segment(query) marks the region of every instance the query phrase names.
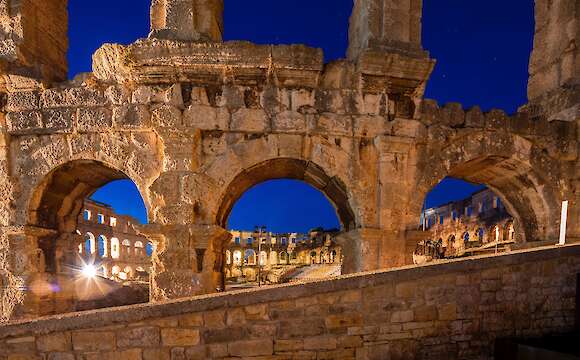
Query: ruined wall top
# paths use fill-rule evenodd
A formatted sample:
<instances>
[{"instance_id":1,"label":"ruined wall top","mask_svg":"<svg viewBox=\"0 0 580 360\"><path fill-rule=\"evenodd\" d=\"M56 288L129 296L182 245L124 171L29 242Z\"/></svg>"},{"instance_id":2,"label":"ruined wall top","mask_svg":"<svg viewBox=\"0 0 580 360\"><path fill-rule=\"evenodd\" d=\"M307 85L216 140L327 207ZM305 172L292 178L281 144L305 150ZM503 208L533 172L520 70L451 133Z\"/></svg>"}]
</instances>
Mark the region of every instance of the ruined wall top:
<instances>
[{"instance_id":1,"label":"ruined wall top","mask_svg":"<svg viewBox=\"0 0 580 360\"><path fill-rule=\"evenodd\" d=\"M151 11L151 30L150 37L154 38L180 40L181 41L221 41L223 32L223 0L152 0Z\"/></svg>"},{"instance_id":2,"label":"ruined wall top","mask_svg":"<svg viewBox=\"0 0 580 360\"><path fill-rule=\"evenodd\" d=\"M353 11L350 21L348 58L353 60L357 58L366 50L377 50L387 52L393 52L415 57L427 57L427 53L422 50L421 37L422 0L355 0Z\"/></svg>"}]
</instances>

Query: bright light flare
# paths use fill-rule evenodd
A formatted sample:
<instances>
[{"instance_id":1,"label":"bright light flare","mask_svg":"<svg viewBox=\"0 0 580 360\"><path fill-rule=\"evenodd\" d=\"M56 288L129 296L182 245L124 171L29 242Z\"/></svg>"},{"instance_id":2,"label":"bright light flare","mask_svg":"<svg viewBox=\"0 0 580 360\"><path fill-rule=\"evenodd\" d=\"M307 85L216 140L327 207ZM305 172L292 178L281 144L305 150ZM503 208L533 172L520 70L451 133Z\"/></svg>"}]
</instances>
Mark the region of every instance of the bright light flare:
<instances>
[{"instance_id":1,"label":"bright light flare","mask_svg":"<svg viewBox=\"0 0 580 360\"><path fill-rule=\"evenodd\" d=\"M92 278L96 277L97 273L97 270L95 266L91 264L88 264L83 267L81 272L84 277L88 278Z\"/></svg>"}]
</instances>

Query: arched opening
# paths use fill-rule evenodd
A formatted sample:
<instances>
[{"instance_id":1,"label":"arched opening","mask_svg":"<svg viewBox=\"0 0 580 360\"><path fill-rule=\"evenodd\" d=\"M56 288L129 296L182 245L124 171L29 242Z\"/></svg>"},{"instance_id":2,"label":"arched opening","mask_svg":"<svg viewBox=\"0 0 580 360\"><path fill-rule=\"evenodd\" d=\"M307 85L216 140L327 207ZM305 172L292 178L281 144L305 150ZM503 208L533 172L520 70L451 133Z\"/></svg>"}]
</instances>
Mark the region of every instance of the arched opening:
<instances>
[{"instance_id":1,"label":"arched opening","mask_svg":"<svg viewBox=\"0 0 580 360\"><path fill-rule=\"evenodd\" d=\"M489 247L496 243L495 251L508 251L512 249L501 241L500 228L507 222L514 224L514 217L510 214L501 197L484 185L469 183L459 179L451 178L446 178L433 188L425 200L419 226L422 238L421 243L425 245L433 243L429 239L447 239L447 243L443 242L439 250L435 243L432 252L420 253L415 250L414 259L420 259L419 263L438 259L489 253ZM485 238L486 232L491 235Z\"/></svg>"},{"instance_id":2,"label":"arched opening","mask_svg":"<svg viewBox=\"0 0 580 360\"><path fill-rule=\"evenodd\" d=\"M256 265L256 254L254 250L250 249L249 249L245 251L245 259L246 264L252 266L252 265Z\"/></svg>"},{"instance_id":3,"label":"arched opening","mask_svg":"<svg viewBox=\"0 0 580 360\"><path fill-rule=\"evenodd\" d=\"M340 248L336 239L342 230L353 230L356 226L355 214L351 209L348 192L340 179L328 176L323 169L310 162L293 159L282 158L263 162L245 170L232 181L224 193L216 217L216 223L229 229L232 235L231 241L224 250L226 257L224 265L230 274L238 273L242 264L236 263L235 250L241 246L247 251L252 251L259 258L253 263L246 261L243 266L255 269L257 283L249 284L250 277L234 279L230 278L226 284L230 288L242 286L239 282L244 281L243 287L293 281L298 274L309 273L309 278L325 278L329 274L340 274L342 266L342 257L333 262L329 261L331 249ZM310 272L305 269L297 270L297 268L309 267L314 264L323 264L328 267L316 272ZM317 255L313 258L307 256L296 256L300 253L308 254L312 250ZM227 263L227 252L234 253L234 261Z\"/></svg>"},{"instance_id":4,"label":"arched opening","mask_svg":"<svg viewBox=\"0 0 580 360\"><path fill-rule=\"evenodd\" d=\"M95 238L93 234L89 232L85 234L84 248L83 253L85 256L85 258L90 259L95 253Z\"/></svg>"},{"instance_id":5,"label":"arched opening","mask_svg":"<svg viewBox=\"0 0 580 360\"><path fill-rule=\"evenodd\" d=\"M124 190L109 199L135 204L145 213L143 200L134 184L121 172L100 162L79 160L70 162L58 167L48 174L36 187L29 201L28 214L28 222L31 227L38 229L34 233L42 259L31 277L32 289L43 289L31 292L30 296L54 299L51 306L42 307L40 315L141 302L148 301L147 286L141 296L127 296L118 282L121 265L117 263L121 255L117 235L128 231L136 234L136 230L131 226L127 226L128 216L117 213L115 207L103 201L102 192L106 193L108 188L121 181L131 184L137 199L133 199ZM47 282L52 286L39 286ZM48 289L61 289L58 293ZM131 218L134 225L140 224Z\"/></svg>"},{"instance_id":6,"label":"arched opening","mask_svg":"<svg viewBox=\"0 0 580 360\"><path fill-rule=\"evenodd\" d=\"M138 257L145 255L143 253L143 243L140 241L136 241L134 244L134 245L135 256L139 256Z\"/></svg>"},{"instance_id":7,"label":"arched opening","mask_svg":"<svg viewBox=\"0 0 580 360\"><path fill-rule=\"evenodd\" d=\"M108 250L109 252L107 238L103 235L99 235L97 245L98 243L98 256L101 258L107 257L108 255Z\"/></svg>"},{"instance_id":8,"label":"arched opening","mask_svg":"<svg viewBox=\"0 0 580 360\"><path fill-rule=\"evenodd\" d=\"M234 260L231 264L225 261L224 265L230 274L241 272L249 274L246 268L253 268L260 282L249 284L250 278L228 279L227 287L234 288L241 286L258 286L283 282L294 281L299 274L309 273L308 279L325 278L329 274L340 274L342 265L342 257L337 257L339 261L330 261L331 250L340 248L336 238L342 231L356 228L354 213L351 209L348 192L340 179L328 176L321 168L310 162L293 159L281 158L267 161L250 167L234 178L224 193L216 217L216 223L229 229L232 235L231 240L224 250L227 259L228 252L234 253ZM242 264L236 263L235 252L241 245L246 253L259 254L256 262L246 261L242 272ZM309 267L315 264L326 265L319 272L309 271ZM312 258L307 255L300 257L299 253L309 254L312 250L316 255Z\"/></svg>"}]
</instances>

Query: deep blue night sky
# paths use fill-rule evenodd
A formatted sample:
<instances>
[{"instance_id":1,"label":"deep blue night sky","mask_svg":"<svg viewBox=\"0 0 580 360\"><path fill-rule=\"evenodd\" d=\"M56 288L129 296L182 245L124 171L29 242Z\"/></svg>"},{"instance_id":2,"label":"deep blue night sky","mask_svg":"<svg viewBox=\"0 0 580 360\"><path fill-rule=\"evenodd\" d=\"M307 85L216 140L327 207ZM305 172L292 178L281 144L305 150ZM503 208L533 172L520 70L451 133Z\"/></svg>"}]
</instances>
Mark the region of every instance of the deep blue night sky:
<instances>
[{"instance_id":1,"label":"deep blue night sky","mask_svg":"<svg viewBox=\"0 0 580 360\"><path fill-rule=\"evenodd\" d=\"M485 1L427 0L424 4L423 29L423 46L439 61L427 88L426 97L436 99L441 105L448 101L461 102L466 108L477 104L486 110L496 107L512 113L526 101L527 68L533 39L533 0L489 0ZM352 0L295 0L291 1L255 0L226 0L224 40L242 39L260 43L302 43L323 48L327 61L344 57L348 39L348 20L352 6ZM230 226L238 228L251 228L257 224L265 224L275 231L303 231L315 226L333 227L337 225L336 216L324 196L308 186L295 181L279 180L261 184L247 192L236 205L230 219ZM97 2L70 0L70 43L69 60L70 76L91 70L91 54L104 42L114 42L127 44L147 35L149 26L149 0L101 0ZM118 181L110 184L93 195L99 200L111 203L119 212L131 214L145 222L145 213L137 191L129 181ZM428 207L468 195L477 188L462 182L447 179L431 193L427 200Z\"/></svg>"}]
</instances>

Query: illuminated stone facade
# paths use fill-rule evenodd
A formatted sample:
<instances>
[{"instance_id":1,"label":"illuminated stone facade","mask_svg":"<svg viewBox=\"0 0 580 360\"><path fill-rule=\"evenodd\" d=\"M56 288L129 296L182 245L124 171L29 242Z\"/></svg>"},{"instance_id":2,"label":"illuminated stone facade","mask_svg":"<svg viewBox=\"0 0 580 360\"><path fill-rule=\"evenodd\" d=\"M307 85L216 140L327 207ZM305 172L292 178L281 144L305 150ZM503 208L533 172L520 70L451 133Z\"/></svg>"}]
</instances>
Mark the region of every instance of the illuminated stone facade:
<instances>
[{"instance_id":1,"label":"illuminated stone facade","mask_svg":"<svg viewBox=\"0 0 580 360\"><path fill-rule=\"evenodd\" d=\"M97 267L99 275L118 281L132 280L149 281L149 274L152 264L151 257L153 250L153 246L144 236L137 234L133 226L140 223L131 216L117 214L109 205L86 199L84 203L83 209L79 216L78 223L78 230L84 237L84 241L76 245L80 256L78 266L81 267L85 264L93 264Z\"/></svg>"},{"instance_id":2,"label":"illuminated stone facade","mask_svg":"<svg viewBox=\"0 0 580 360\"><path fill-rule=\"evenodd\" d=\"M56 292L40 296L26 290L33 284L50 289L65 288L73 275L62 270L74 264L83 235L78 233L77 222L86 197L111 180L131 179L140 191L147 210L148 223L135 228L155 245L151 275L151 299L158 301L211 293L223 288L225 251L231 239L225 223L235 202L252 186L270 179L288 178L303 180L323 192L335 206L343 232L335 238L343 250L344 274L412 264L418 234L417 223L426 194L444 177L449 176L487 185L497 193L513 217L516 243L531 246L545 241L556 243L559 234L561 201L569 200L568 239L580 239L580 177L578 115L580 73L576 64L579 2L536 0L536 39L531 63L530 102L511 115L497 109L484 113L477 107L466 110L454 102L443 106L422 97L435 62L421 46L422 1L356 0L353 4L347 58L325 64L322 50L300 45L258 45L241 41L221 42L223 0L155 0L151 9L151 36L129 45L105 44L93 55L93 71L66 82L66 0L1 0L0 5L0 41L1 57L0 158L0 261L2 320L71 311Z\"/></svg>"},{"instance_id":3,"label":"illuminated stone facade","mask_svg":"<svg viewBox=\"0 0 580 360\"><path fill-rule=\"evenodd\" d=\"M262 282L267 283L276 283L290 280L293 271L302 266L328 264L340 266L342 262L342 249L336 242L335 237L340 231L333 231L313 230L307 234L291 233L282 234L268 232L262 236L262 245L258 241L259 235L253 232L233 230L231 241L225 253L225 278L233 281L242 282L256 282L259 274L258 267L262 274Z\"/></svg>"},{"instance_id":4,"label":"illuminated stone facade","mask_svg":"<svg viewBox=\"0 0 580 360\"><path fill-rule=\"evenodd\" d=\"M468 198L425 210L420 227L425 231L424 239L418 244L414 254L414 263L419 264L436 259L441 259L488 252L506 251L510 245L515 243L516 236L513 218L508 212L500 198L488 189L476 192Z\"/></svg>"}]
</instances>

